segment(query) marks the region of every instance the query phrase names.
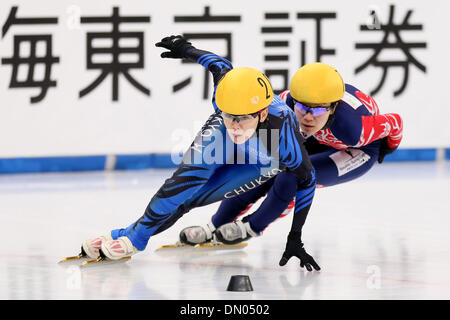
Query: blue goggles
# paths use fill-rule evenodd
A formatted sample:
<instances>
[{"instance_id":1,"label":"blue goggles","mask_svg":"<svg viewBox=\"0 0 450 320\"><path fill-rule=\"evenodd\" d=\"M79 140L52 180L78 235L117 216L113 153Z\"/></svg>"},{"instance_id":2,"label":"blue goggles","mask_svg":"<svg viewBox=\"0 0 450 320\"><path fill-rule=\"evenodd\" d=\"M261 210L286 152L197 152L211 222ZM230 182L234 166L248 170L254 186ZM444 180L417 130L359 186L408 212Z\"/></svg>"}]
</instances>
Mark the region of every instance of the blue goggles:
<instances>
[{"instance_id":1,"label":"blue goggles","mask_svg":"<svg viewBox=\"0 0 450 320\"><path fill-rule=\"evenodd\" d=\"M331 109L332 109L332 106L326 107L309 107L297 101L295 101L295 109L299 111L302 115L306 115L309 111L313 116L319 116L325 113Z\"/></svg>"}]
</instances>

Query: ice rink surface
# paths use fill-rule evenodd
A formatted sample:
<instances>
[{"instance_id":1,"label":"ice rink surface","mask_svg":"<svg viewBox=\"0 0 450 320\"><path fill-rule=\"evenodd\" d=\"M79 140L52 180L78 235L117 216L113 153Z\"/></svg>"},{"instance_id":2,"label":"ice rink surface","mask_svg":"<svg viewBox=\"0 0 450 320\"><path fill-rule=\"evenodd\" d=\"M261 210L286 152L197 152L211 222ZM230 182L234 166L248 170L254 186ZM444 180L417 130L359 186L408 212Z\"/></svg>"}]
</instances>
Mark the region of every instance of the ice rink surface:
<instances>
[{"instance_id":1,"label":"ice rink surface","mask_svg":"<svg viewBox=\"0 0 450 320\"><path fill-rule=\"evenodd\" d=\"M136 255L127 263L80 268L77 264L57 264L61 257L78 254L82 240L104 234L114 228L127 226L141 216L150 199L173 170L159 170L7 175L0 176L0 224L3 228L2 247L0 254L0 299L202 299L210 300L227 299L284 299L450 299L450 161L445 162L391 163L378 164L366 175L353 182L334 187L317 189L313 205L303 230L305 247L323 269L319 272L308 272L300 268L297 260L293 257L284 268L277 265L285 247L286 236L291 224L292 215L278 220L269 226L261 237L252 239L246 249L221 251L187 249L159 253L154 251L158 246L174 242L182 228L189 225L205 224L215 211L217 204L192 210L168 230L152 238L146 250ZM239 274L249 275L254 289L252 292L226 292L230 276Z\"/></svg>"}]
</instances>

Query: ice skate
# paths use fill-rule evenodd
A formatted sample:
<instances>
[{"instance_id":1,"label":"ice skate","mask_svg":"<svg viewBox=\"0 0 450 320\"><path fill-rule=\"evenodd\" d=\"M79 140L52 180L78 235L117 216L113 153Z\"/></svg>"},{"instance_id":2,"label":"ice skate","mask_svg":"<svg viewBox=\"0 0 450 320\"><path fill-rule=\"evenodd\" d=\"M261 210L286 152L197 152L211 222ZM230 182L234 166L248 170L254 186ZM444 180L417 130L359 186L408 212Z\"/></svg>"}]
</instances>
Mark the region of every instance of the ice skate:
<instances>
[{"instance_id":1,"label":"ice skate","mask_svg":"<svg viewBox=\"0 0 450 320\"><path fill-rule=\"evenodd\" d=\"M169 249L192 248L197 245L210 242L213 238L213 236L215 229L214 225L210 222L204 226L192 226L182 229L179 235L179 240L173 244L163 245L157 248L156 251L159 251Z\"/></svg>"},{"instance_id":2,"label":"ice skate","mask_svg":"<svg viewBox=\"0 0 450 320\"><path fill-rule=\"evenodd\" d=\"M246 247L248 244L244 242L237 243L233 244L225 244L221 242L217 241L215 235L212 240L202 243L196 244L195 246L179 242L179 241L174 244L164 245L159 247L154 251L160 252L171 251L169 250L180 249L186 250L190 249L194 250L207 249L212 249L216 250L223 249L238 249Z\"/></svg>"},{"instance_id":3,"label":"ice skate","mask_svg":"<svg viewBox=\"0 0 450 320\"><path fill-rule=\"evenodd\" d=\"M130 260L131 256L139 252L139 250L133 246L131 242L128 237L124 236L115 240L111 239L106 241L103 241L99 250L99 256L97 259L84 262L81 266L85 266L102 263L117 262L122 262Z\"/></svg>"},{"instance_id":4,"label":"ice skate","mask_svg":"<svg viewBox=\"0 0 450 320\"><path fill-rule=\"evenodd\" d=\"M65 262L78 260L89 259L97 259L100 255L99 256L99 251L103 242L108 240L112 240L112 238L109 234L107 235L94 238L91 238L83 242L81 248L81 252L76 256L71 256L63 258L60 262Z\"/></svg>"},{"instance_id":5,"label":"ice skate","mask_svg":"<svg viewBox=\"0 0 450 320\"><path fill-rule=\"evenodd\" d=\"M218 242L227 245L236 245L245 241L252 237L256 237L260 235L253 231L250 226L249 222L248 222L245 217L242 221L240 220L222 225L215 231L215 236Z\"/></svg>"},{"instance_id":6,"label":"ice skate","mask_svg":"<svg viewBox=\"0 0 450 320\"><path fill-rule=\"evenodd\" d=\"M190 248L197 249L237 249L242 248L247 246L247 243L239 242L241 243L223 243L219 241L215 235L216 229L211 221L205 226L193 226L184 228L180 233L179 237L179 241L174 244L160 246L156 251L171 249Z\"/></svg>"},{"instance_id":7,"label":"ice skate","mask_svg":"<svg viewBox=\"0 0 450 320\"><path fill-rule=\"evenodd\" d=\"M163 245L162 245L157 248L156 251L160 251L170 249L190 248L193 248L193 246L188 244L182 243L178 241L173 244Z\"/></svg>"},{"instance_id":8,"label":"ice skate","mask_svg":"<svg viewBox=\"0 0 450 320\"><path fill-rule=\"evenodd\" d=\"M180 232L179 238L179 242L183 244L187 244L193 246L211 241L213 239L213 235L216 229L211 220L204 226L193 226L185 228Z\"/></svg>"},{"instance_id":9,"label":"ice skate","mask_svg":"<svg viewBox=\"0 0 450 320\"><path fill-rule=\"evenodd\" d=\"M229 249L240 249L246 247L248 244L245 242L241 242L232 244L228 244L218 241L217 237L215 235L211 241L195 245L193 248L197 250L202 249L212 249L216 250Z\"/></svg>"}]
</instances>

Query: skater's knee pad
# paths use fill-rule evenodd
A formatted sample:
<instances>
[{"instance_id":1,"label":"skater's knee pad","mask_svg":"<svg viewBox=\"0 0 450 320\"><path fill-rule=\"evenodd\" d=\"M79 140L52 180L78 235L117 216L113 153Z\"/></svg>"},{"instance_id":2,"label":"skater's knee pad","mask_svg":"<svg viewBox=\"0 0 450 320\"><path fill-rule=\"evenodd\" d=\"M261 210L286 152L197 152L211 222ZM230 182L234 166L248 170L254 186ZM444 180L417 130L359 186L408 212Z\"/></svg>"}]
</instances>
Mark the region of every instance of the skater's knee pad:
<instances>
[{"instance_id":1,"label":"skater's knee pad","mask_svg":"<svg viewBox=\"0 0 450 320\"><path fill-rule=\"evenodd\" d=\"M271 190L276 197L283 201L291 201L295 195L297 190L297 179L295 175L289 172L280 172L275 178L273 186Z\"/></svg>"}]
</instances>

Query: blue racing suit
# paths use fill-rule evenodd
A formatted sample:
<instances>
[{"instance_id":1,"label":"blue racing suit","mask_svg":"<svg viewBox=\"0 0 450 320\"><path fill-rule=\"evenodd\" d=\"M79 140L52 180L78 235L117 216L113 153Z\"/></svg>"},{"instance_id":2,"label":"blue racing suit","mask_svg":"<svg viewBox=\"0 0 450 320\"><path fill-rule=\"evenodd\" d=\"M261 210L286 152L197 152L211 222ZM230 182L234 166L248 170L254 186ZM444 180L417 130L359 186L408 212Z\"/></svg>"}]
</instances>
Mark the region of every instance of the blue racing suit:
<instances>
[{"instance_id":1,"label":"blue racing suit","mask_svg":"<svg viewBox=\"0 0 450 320\"><path fill-rule=\"evenodd\" d=\"M316 186L315 173L303 144L305 140L300 133L298 121L294 113L279 96L275 95L268 109L268 118L260 123L254 135L243 144L234 144L228 135L221 114L215 102L215 90L219 81L233 66L229 61L212 53L189 46L183 56L202 65L212 73L214 81L214 92L212 101L215 111L206 122L184 155L181 163L176 171L165 182L153 197L145 210L143 216L126 228L116 229L111 232L113 239L126 235L138 250L145 249L150 237L167 229L186 213L192 209L243 194L264 184L278 174L289 172L295 181L295 187L291 190L290 199L295 196L296 204L292 227L292 231L298 231L304 221L312 203Z\"/></svg>"}]
</instances>

